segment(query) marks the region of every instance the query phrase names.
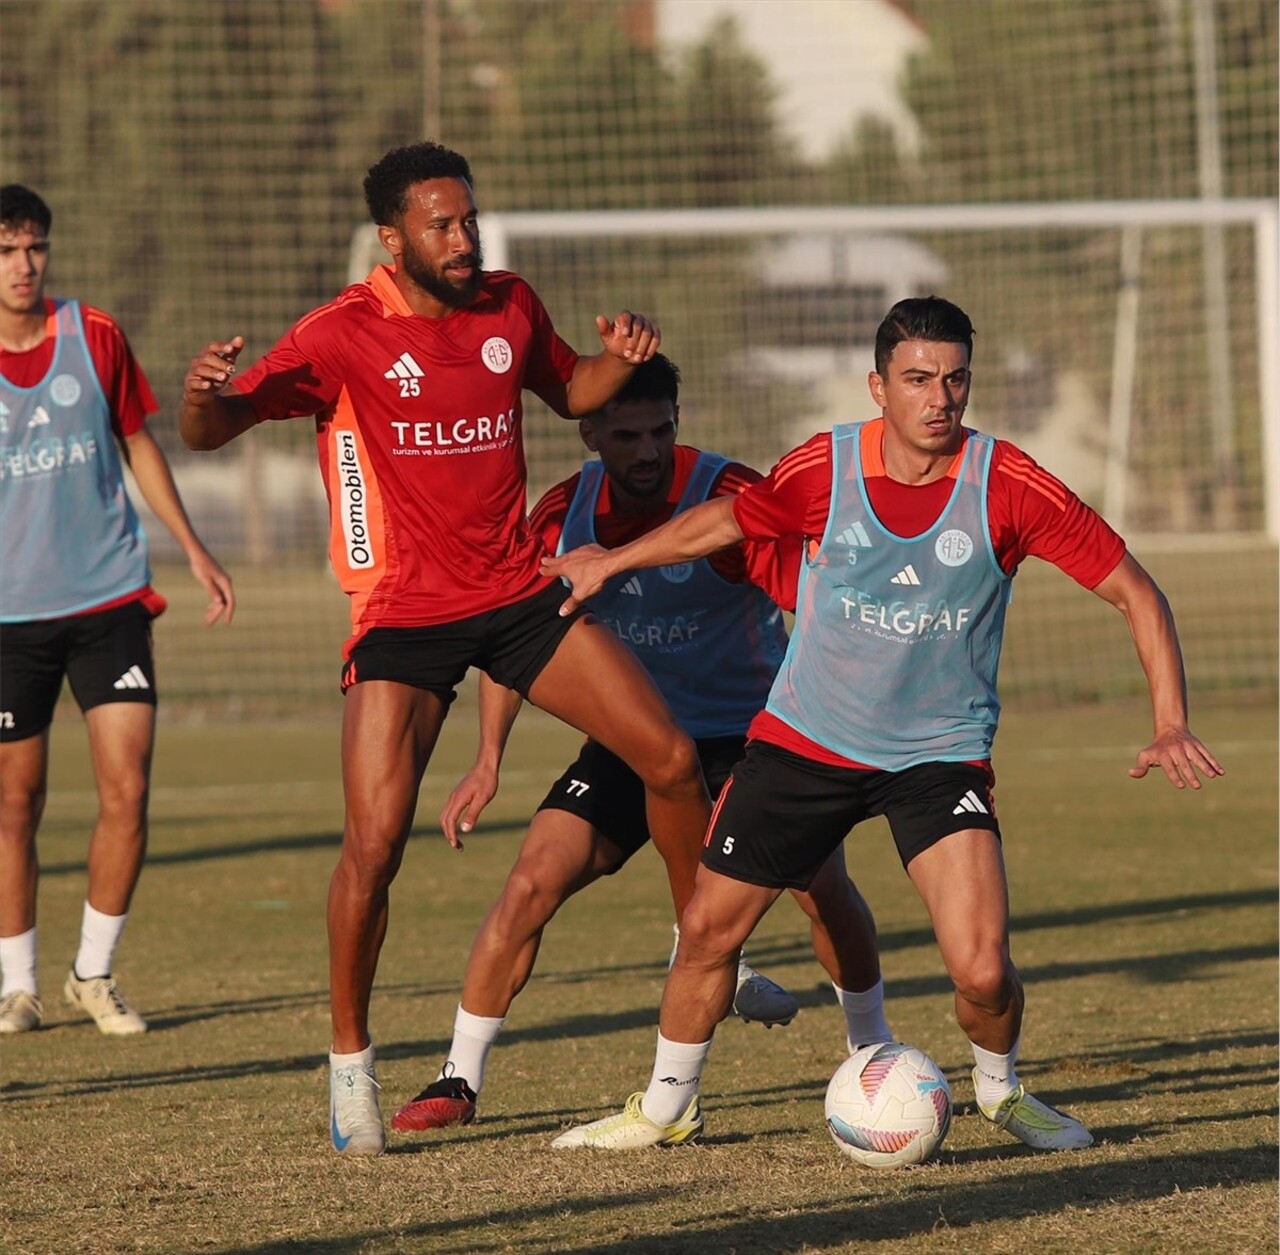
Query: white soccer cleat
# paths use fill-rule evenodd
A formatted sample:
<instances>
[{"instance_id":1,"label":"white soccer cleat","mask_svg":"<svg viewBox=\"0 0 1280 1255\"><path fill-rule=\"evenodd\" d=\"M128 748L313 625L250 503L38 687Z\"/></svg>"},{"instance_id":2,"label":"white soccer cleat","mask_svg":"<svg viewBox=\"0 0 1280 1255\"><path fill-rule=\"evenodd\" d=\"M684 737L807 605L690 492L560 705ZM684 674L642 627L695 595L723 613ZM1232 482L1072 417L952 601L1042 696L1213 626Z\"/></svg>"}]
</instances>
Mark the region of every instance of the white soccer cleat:
<instances>
[{"instance_id":1,"label":"white soccer cleat","mask_svg":"<svg viewBox=\"0 0 1280 1255\"><path fill-rule=\"evenodd\" d=\"M1039 1150L1063 1150L1082 1149L1093 1144L1094 1138L1088 1129L1077 1120L1027 1093L1022 1084L994 1108L988 1109L979 1101L977 1105L980 1112L986 1119L1029 1146Z\"/></svg>"},{"instance_id":2,"label":"white soccer cleat","mask_svg":"<svg viewBox=\"0 0 1280 1255\"><path fill-rule=\"evenodd\" d=\"M102 1033L109 1035L132 1035L146 1033L147 1023L125 1000L113 978L109 975L80 979L72 968L64 985L64 996L68 1004L83 1011L93 1019Z\"/></svg>"},{"instance_id":3,"label":"white soccer cleat","mask_svg":"<svg viewBox=\"0 0 1280 1255\"><path fill-rule=\"evenodd\" d=\"M693 1097L682 1115L671 1125L659 1126L645 1116L640 1108L644 1092L636 1092L629 1097L622 1112L591 1123L574 1127L551 1142L553 1149L592 1148L608 1150L632 1150L658 1146L673 1146L689 1143L701 1135L704 1125L697 1095Z\"/></svg>"},{"instance_id":4,"label":"white soccer cleat","mask_svg":"<svg viewBox=\"0 0 1280 1255\"><path fill-rule=\"evenodd\" d=\"M39 1028L42 1022L42 1004L38 996L25 990L15 990L0 1000L0 1034L11 1034L33 1031Z\"/></svg>"},{"instance_id":5,"label":"white soccer cleat","mask_svg":"<svg viewBox=\"0 0 1280 1255\"><path fill-rule=\"evenodd\" d=\"M770 979L757 972L744 961L739 961L737 983L732 1009L744 1022L760 1022L767 1028L788 1025L798 1013L800 1007L793 995Z\"/></svg>"},{"instance_id":6,"label":"white soccer cleat","mask_svg":"<svg viewBox=\"0 0 1280 1255\"><path fill-rule=\"evenodd\" d=\"M330 1132L333 1148L341 1154L372 1156L381 1155L385 1149L386 1139L378 1098L379 1085L376 1078L376 1067L372 1060L366 1065L355 1064L339 1067L330 1066Z\"/></svg>"}]
</instances>

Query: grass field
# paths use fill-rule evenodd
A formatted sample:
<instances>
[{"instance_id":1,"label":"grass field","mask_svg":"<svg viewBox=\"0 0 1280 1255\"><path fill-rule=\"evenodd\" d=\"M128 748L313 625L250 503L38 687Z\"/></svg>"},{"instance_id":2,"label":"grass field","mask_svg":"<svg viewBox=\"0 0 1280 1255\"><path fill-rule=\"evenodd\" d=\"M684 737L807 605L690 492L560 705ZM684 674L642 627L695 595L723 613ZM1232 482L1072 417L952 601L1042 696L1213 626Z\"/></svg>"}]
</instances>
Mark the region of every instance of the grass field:
<instances>
[{"instance_id":1,"label":"grass field","mask_svg":"<svg viewBox=\"0 0 1280 1255\"><path fill-rule=\"evenodd\" d=\"M508 1020L473 1127L393 1140L380 1161L343 1162L327 1146L325 893L341 827L336 728L325 719L287 724L166 724L157 756L152 851L120 955L119 979L154 1029L142 1039L109 1040L61 1006L59 987L76 942L92 791L80 725L64 717L56 727L53 787L41 841L40 946L47 1030L0 1042L0 1247L5 1252L560 1252L1274 1252L1277 1245L1277 711L1267 700L1197 708L1195 725L1230 771L1197 796L1124 775L1148 722L1139 702L1007 714L996 757L1013 904L1015 953L1029 990L1021 1074L1036 1093L1081 1115L1099 1139L1088 1152L1041 1157L996 1133L974 1113L968 1057L924 915L878 822L848 841L849 864L878 915L893 1028L938 1059L954 1085L957 1119L935 1162L889 1175L860 1169L837 1154L821 1122L824 1085L842 1057L843 1024L791 903L780 902L752 939L754 962L795 991L804 1010L789 1028L769 1032L734 1021L722 1025L704 1078L707 1139L701 1147L621 1156L551 1152L547 1144L563 1124L604 1114L647 1081L671 924L661 867L653 853L569 904L549 930L537 973ZM447 1044L469 938L510 865L527 815L573 750L575 738L533 711L517 725L502 793L464 853L452 853L434 829L435 810L472 747L472 713L460 708L424 789L418 828L393 893L393 918L372 1008L387 1113L432 1078Z\"/></svg>"}]
</instances>

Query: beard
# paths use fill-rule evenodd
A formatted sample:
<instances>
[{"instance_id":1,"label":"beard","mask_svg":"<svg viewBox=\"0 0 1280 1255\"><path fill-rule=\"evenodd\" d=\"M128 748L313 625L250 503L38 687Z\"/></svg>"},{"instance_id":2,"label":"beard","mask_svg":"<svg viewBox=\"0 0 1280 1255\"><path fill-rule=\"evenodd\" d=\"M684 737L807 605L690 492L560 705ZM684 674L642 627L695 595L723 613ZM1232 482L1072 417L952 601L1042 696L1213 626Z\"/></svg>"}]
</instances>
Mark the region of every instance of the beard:
<instances>
[{"instance_id":1,"label":"beard","mask_svg":"<svg viewBox=\"0 0 1280 1255\"><path fill-rule=\"evenodd\" d=\"M475 249L465 263L471 268L471 274L466 280L460 282L450 277L450 265L440 268L434 267L417 252L407 248L401 255L401 264L406 274L425 292L451 309L463 308L471 303L479 291L482 280L483 255L480 243L477 238Z\"/></svg>"},{"instance_id":2,"label":"beard","mask_svg":"<svg viewBox=\"0 0 1280 1255\"><path fill-rule=\"evenodd\" d=\"M620 477L623 487L633 497L643 499L666 495L670 488L670 475L662 472L660 467L656 468L644 467L644 473L655 468L658 472L651 478L644 478L628 473Z\"/></svg>"}]
</instances>

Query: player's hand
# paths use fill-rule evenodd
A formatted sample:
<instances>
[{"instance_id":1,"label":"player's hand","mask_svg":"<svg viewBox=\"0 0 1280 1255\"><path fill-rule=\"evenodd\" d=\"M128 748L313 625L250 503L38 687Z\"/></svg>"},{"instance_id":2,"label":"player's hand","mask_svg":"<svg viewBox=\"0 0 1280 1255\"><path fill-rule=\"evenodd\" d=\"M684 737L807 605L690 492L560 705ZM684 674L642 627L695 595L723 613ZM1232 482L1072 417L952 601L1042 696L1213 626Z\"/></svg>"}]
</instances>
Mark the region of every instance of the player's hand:
<instances>
[{"instance_id":1,"label":"player's hand","mask_svg":"<svg viewBox=\"0 0 1280 1255\"><path fill-rule=\"evenodd\" d=\"M568 615L591 596L600 590L609 575L607 568L610 552L597 545L583 545L561 556L547 555L542 559L541 570L543 574L559 577L571 586L571 595L562 605L559 612L562 617Z\"/></svg>"},{"instance_id":2,"label":"player's hand","mask_svg":"<svg viewBox=\"0 0 1280 1255\"><path fill-rule=\"evenodd\" d=\"M1224 775L1225 770L1203 744L1189 730L1184 729L1164 733L1138 753L1134 767L1130 768L1128 774L1135 779L1144 778L1151 768L1159 767L1176 788L1200 789L1202 784L1199 773L1210 779Z\"/></svg>"},{"instance_id":3,"label":"player's hand","mask_svg":"<svg viewBox=\"0 0 1280 1255\"><path fill-rule=\"evenodd\" d=\"M464 847L458 832L465 833L472 831L481 813L496 794L498 785L497 770L477 762L448 795L440 815L440 825L451 847L461 851Z\"/></svg>"},{"instance_id":4,"label":"player's hand","mask_svg":"<svg viewBox=\"0 0 1280 1255\"><path fill-rule=\"evenodd\" d=\"M209 595L209 601L204 614L204 621L207 626L212 625L220 620L227 624L231 623L235 608L235 596L231 577L207 551L199 550L190 557L190 570Z\"/></svg>"},{"instance_id":5,"label":"player's hand","mask_svg":"<svg viewBox=\"0 0 1280 1255\"><path fill-rule=\"evenodd\" d=\"M597 316L596 323L603 349L631 365L638 365L650 359L658 350L661 340L661 332L657 325L643 315L623 310L611 321L603 316Z\"/></svg>"},{"instance_id":6,"label":"player's hand","mask_svg":"<svg viewBox=\"0 0 1280 1255\"><path fill-rule=\"evenodd\" d=\"M190 363L183 387L183 404L203 404L216 394L235 374L237 358L245 346L245 338L237 335L227 342L213 342Z\"/></svg>"}]
</instances>

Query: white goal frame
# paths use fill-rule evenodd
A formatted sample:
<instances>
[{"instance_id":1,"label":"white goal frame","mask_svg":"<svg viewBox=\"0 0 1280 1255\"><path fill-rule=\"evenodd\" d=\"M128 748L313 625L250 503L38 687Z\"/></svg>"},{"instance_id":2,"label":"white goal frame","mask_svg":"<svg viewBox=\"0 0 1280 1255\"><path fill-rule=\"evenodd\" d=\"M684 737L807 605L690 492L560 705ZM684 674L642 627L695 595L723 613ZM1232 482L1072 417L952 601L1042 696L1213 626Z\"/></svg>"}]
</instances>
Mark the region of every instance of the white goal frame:
<instances>
[{"instance_id":1,"label":"white goal frame","mask_svg":"<svg viewBox=\"0 0 1280 1255\"><path fill-rule=\"evenodd\" d=\"M1133 265L1145 228L1198 226L1210 230L1231 224L1253 227L1259 381L1262 433L1265 532L1272 542L1280 541L1280 208L1276 200L1231 199L915 206L725 208L721 209L486 213L481 219L488 267L509 269L513 242L525 238L596 238L772 236L801 234L1032 229L1120 229L1123 233L1121 269ZM1116 525L1124 525L1131 393L1135 368L1137 295L1122 273L1117 276L1117 315L1103 513ZM352 235L349 282L362 281L381 252L374 225L366 223Z\"/></svg>"}]
</instances>

